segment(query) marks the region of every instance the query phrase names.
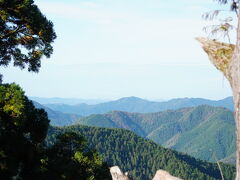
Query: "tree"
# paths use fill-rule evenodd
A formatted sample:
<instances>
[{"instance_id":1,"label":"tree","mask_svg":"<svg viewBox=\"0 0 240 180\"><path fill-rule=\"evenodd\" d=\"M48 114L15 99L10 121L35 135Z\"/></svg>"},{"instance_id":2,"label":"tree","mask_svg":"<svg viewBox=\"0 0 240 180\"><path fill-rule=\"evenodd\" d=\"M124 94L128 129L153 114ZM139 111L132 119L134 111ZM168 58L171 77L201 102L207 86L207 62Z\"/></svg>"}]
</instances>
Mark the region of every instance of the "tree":
<instances>
[{"instance_id":1,"label":"tree","mask_svg":"<svg viewBox=\"0 0 240 180\"><path fill-rule=\"evenodd\" d=\"M221 4L227 5L229 2L230 6L230 10L234 12L237 16L237 20L238 24L236 30L237 28L237 35L236 44L234 45L207 39L205 38L196 38L203 46L203 48L208 55L210 59L216 67L216 68L222 72L228 80L231 86L234 100L235 117L236 127L236 134L237 138L236 143L237 147L236 156L236 180L240 180L240 17L239 6L240 0L216 0ZM218 14L219 11L215 11L214 15Z\"/></svg>"},{"instance_id":2,"label":"tree","mask_svg":"<svg viewBox=\"0 0 240 180\"><path fill-rule=\"evenodd\" d=\"M2 84L2 76L0 73L0 159L0 177L4 179L18 178L29 179L39 173L41 163L42 145L47 133L49 122L46 111L40 109L36 109L32 103L24 94L23 90L17 84ZM41 65L40 61L42 57L50 57L53 51L52 44L56 37L51 20L50 21L43 15L35 4L33 0L0 0L0 66L7 66L12 62L14 66L20 67L22 69L28 66L28 71L38 72Z\"/></svg>"},{"instance_id":3,"label":"tree","mask_svg":"<svg viewBox=\"0 0 240 180\"><path fill-rule=\"evenodd\" d=\"M0 66L8 66L11 61L13 61L13 65L21 68L22 69L27 66L29 71L38 72L41 65L40 59L44 56L49 58L53 51L52 44L56 37L53 27L53 23L46 18L40 11L36 5L35 5L33 0L0 0Z\"/></svg>"},{"instance_id":4,"label":"tree","mask_svg":"<svg viewBox=\"0 0 240 180\"><path fill-rule=\"evenodd\" d=\"M1 84L0 87L0 163L0 175L1 179L37 179L41 180L56 179L65 179L70 180L78 178L82 179L97 180L99 179L106 180L110 179L108 167L94 150L89 149L83 137L78 134L72 132L68 132L58 135L56 142L55 141L51 147L45 146L45 139L48 131L49 121L46 112L42 109L36 109L31 101L29 101L20 87L14 83L12 84Z\"/></svg>"},{"instance_id":5,"label":"tree","mask_svg":"<svg viewBox=\"0 0 240 180\"><path fill-rule=\"evenodd\" d=\"M109 179L108 174L108 168L95 151L88 149L82 137L74 133L65 133L59 136L56 143L51 147L46 146L44 142L48 131L49 121L46 112L42 109L36 109L31 101L24 95L24 91L16 84L2 84L2 76L0 73L0 175L1 179L47 179L86 179L90 180L101 179ZM52 44L56 37L52 22L46 19L32 0L0 0L0 66L8 66L12 60L14 65L22 69L27 66L29 71L38 72L41 65L40 61L43 56L50 57L53 51Z\"/></svg>"},{"instance_id":6,"label":"tree","mask_svg":"<svg viewBox=\"0 0 240 180\"><path fill-rule=\"evenodd\" d=\"M26 179L31 179L36 176L40 173L41 158L42 144L47 134L49 122L47 114L44 110L35 108L31 101L29 101L22 90L18 85L14 84L2 84L0 87L0 152L0 177L4 179L10 179L16 177Z\"/></svg>"},{"instance_id":7,"label":"tree","mask_svg":"<svg viewBox=\"0 0 240 180\"><path fill-rule=\"evenodd\" d=\"M93 180L109 180L111 179L108 166L102 160L97 153L93 150L89 149L83 137L77 133L69 131L71 132L65 132L58 135L55 144L47 150L47 154L45 164L45 168L47 169L46 176L42 179L68 179L70 180L78 178L76 179Z\"/></svg>"},{"instance_id":8,"label":"tree","mask_svg":"<svg viewBox=\"0 0 240 180\"><path fill-rule=\"evenodd\" d=\"M26 179L34 179L41 170L42 144L46 136L49 124L47 113L41 109L36 109L32 103L24 94L23 90L17 84L2 84L2 76L0 73L0 159L0 178L5 179L19 178ZM7 66L12 62L14 66L20 67L22 69L27 66L29 71L38 72L41 65L40 59L44 56L49 58L53 51L52 44L56 37L52 22L50 21L43 15L35 4L33 0L0 0L0 66Z\"/></svg>"}]
</instances>

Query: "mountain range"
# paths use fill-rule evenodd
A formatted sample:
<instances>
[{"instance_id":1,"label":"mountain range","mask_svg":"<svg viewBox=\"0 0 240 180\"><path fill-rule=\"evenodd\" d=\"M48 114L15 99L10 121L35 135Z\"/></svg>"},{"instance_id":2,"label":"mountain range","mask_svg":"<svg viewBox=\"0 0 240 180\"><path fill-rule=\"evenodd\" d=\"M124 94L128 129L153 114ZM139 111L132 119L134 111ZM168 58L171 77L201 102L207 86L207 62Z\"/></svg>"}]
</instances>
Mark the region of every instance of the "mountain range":
<instances>
[{"instance_id":1,"label":"mountain range","mask_svg":"<svg viewBox=\"0 0 240 180\"><path fill-rule=\"evenodd\" d=\"M42 105L35 101L32 101L35 107L39 109L43 109L47 112L49 120L50 120L50 124L56 126L62 126L71 124L78 120L81 116L77 114L72 114L64 113L59 111L55 111L47 107Z\"/></svg>"},{"instance_id":2,"label":"mountain range","mask_svg":"<svg viewBox=\"0 0 240 180\"><path fill-rule=\"evenodd\" d=\"M118 165L124 172L128 171L130 178L136 180L147 180L152 179L157 169L163 169L169 172L173 175L184 179L193 180L209 180L222 179L217 164L199 160L184 154L168 149L164 148L149 140L138 136L132 132L122 129L114 129L89 127L78 125L61 127L50 127L46 143L49 145L53 144L56 135L65 131L73 131L78 133L85 137L90 148L94 148L110 166ZM235 175L235 169L233 166L220 164L225 180L233 180Z\"/></svg>"},{"instance_id":3,"label":"mountain range","mask_svg":"<svg viewBox=\"0 0 240 180\"><path fill-rule=\"evenodd\" d=\"M235 145L235 124L232 111L222 107L214 107L206 105L202 105L200 106L187 108L183 108L176 110L170 110L154 113L132 113L120 111L114 111L104 114L96 114L81 118L74 123L78 124L92 126L112 128L121 128L130 130L141 136L151 140L165 147L174 149L178 151L186 153L197 158L210 161L214 161L226 158L234 153L236 148Z\"/></svg>"},{"instance_id":4,"label":"mountain range","mask_svg":"<svg viewBox=\"0 0 240 180\"><path fill-rule=\"evenodd\" d=\"M233 113L227 109L233 110L232 96L222 100L216 101L198 98L189 98L175 99L164 102L153 102L134 97L127 98L124 98L114 101L92 105L81 104L72 106L63 104L54 104L42 105L34 101L36 107L45 109L47 112L52 125L63 126L76 123L91 126L118 128L122 128L130 130L141 136L152 140L157 143L162 145L165 147L174 149L204 160L214 161L223 159L223 162L234 163L235 158L234 154L235 150L235 126L232 114ZM145 113L147 111L156 111L158 108L162 109L162 112L152 113ZM200 105L203 104L209 104L213 106L221 106L226 108L213 107ZM92 115L80 118L81 114L90 114ZM87 110L78 108L82 106L88 107ZM182 107L195 106L195 107L177 109ZM131 112L120 111L122 108ZM131 113L139 111L144 113ZM164 109L173 109L171 110L163 110ZM112 109L116 111L108 111ZM207 138L208 143L205 142ZM105 111L109 112L104 114ZM101 114L96 113L101 112Z\"/></svg>"},{"instance_id":5,"label":"mountain range","mask_svg":"<svg viewBox=\"0 0 240 180\"><path fill-rule=\"evenodd\" d=\"M90 105L93 104L97 104L102 103L107 101L108 100L98 99L87 99L71 98L63 98L55 97L51 98L37 97L30 96L29 99L32 99L30 100L35 101L41 104L63 104L74 105L82 103L85 103Z\"/></svg>"},{"instance_id":6,"label":"mountain range","mask_svg":"<svg viewBox=\"0 0 240 180\"><path fill-rule=\"evenodd\" d=\"M142 113L157 112L166 110L177 109L185 107L190 107L202 105L206 104L212 106L218 106L228 108L229 110L233 110L233 102L232 97L230 97L220 100L214 101L216 100L211 100L199 98L187 98L173 99L168 101L162 102L156 102L150 101L135 97L127 97L114 101L106 102L98 104L93 105L83 104L74 105L60 104L45 104L43 105L53 110L63 112L63 113L78 114L82 116L87 116L93 114L101 114L109 112L114 110L130 112L138 112Z\"/></svg>"}]
</instances>

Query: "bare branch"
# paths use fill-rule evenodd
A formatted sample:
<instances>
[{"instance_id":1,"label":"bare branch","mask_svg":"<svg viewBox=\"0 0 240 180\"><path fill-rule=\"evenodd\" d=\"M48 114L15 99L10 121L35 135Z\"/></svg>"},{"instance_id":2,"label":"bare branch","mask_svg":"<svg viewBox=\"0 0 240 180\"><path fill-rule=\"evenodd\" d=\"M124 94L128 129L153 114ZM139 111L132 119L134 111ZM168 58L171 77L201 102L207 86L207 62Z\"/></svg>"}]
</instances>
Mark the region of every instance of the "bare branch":
<instances>
[{"instance_id":1,"label":"bare branch","mask_svg":"<svg viewBox=\"0 0 240 180\"><path fill-rule=\"evenodd\" d=\"M220 12L220 11L224 11L222 10L213 10L215 11L210 11L203 14L202 17L203 19L208 20L212 20L218 16Z\"/></svg>"},{"instance_id":2,"label":"bare branch","mask_svg":"<svg viewBox=\"0 0 240 180\"><path fill-rule=\"evenodd\" d=\"M231 17L228 18L222 21L224 22L218 25L205 26L203 29L208 35L210 37L216 37L214 36L219 35L219 38L224 37L222 38L227 38L229 43L231 43L230 37L229 35L230 31L235 29L235 27L229 23L229 22L233 20L232 19ZM218 39L217 37L216 39Z\"/></svg>"}]
</instances>

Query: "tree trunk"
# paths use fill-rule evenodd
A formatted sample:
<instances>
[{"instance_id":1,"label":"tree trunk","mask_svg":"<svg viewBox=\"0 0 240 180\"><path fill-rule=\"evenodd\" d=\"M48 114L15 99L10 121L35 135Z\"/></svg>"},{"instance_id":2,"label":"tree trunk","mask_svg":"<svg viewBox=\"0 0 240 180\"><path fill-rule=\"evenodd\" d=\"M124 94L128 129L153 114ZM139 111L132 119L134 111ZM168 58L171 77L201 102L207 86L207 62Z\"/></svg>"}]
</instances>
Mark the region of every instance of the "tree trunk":
<instances>
[{"instance_id":1,"label":"tree trunk","mask_svg":"<svg viewBox=\"0 0 240 180\"><path fill-rule=\"evenodd\" d=\"M214 40L210 40L206 38L196 38L202 45L204 51L208 54L210 61L214 64L216 68L222 72L229 81L231 86L233 95L234 103L235 114L236 132L236 149L237 147L236 154L236 180L240 180L240 17L239 15L238 19L237 38L236 45L219 42Z\"/></svg>"},{"instance_id":2,"label":"tree trunk","mask_svg":"<svg viewBox=\"0 0 240 180\"><path fill-rule=\"evenodd\" d=\"M236 154L236 180L240 180L240 136L240 15L238 18L237 38L236 46L235 47L232 58L229 64L229 69L230 79L229 79L233 94L234 102L235 115L236 131L236 145L237 149Z\"/></svg>"},{"instance_id":3,"label":"tree trunk","mask_svg":"<svg viewBox=\"0 0 240 180\"><path fill-rule=\"evenodd\" d=\"M240 105L239 92L239 88L236 93L239 93L234 95L234 101L235 113L236 129L236 145L237 149L236 154L236 180L240 180L240 159L239 161L240 155L240 113L239 109ZM236 89L233 89L233 93L235 90Z\"/></svg>"}]
</instances>

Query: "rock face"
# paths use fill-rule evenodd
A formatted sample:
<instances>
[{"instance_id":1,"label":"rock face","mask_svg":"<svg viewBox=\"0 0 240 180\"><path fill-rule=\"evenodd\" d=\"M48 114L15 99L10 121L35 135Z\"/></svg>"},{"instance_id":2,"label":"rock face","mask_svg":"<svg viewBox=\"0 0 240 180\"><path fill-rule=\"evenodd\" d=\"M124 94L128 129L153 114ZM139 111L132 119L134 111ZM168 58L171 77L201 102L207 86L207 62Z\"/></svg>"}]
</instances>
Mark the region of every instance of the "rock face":
<instances>
[{"instance_id":1,"label":"rock face","mask_svg":"<svg viewBox=\"0 0 240 180\"><path fill-rule=\"evenodd\" d=\"M175 177L171 175L166 171L162 170L158 170L155 175L153 179L154 180L182 180L182 179Z\"/></svg>"},{"instance_id":2,"label":"rock face","mask_svg":"<svg viewBox=\"0 0 240 180\"><path fill-rule=\"evenodd\" d=\"M112 177L112 180L130 180L127 175L127 173L124 174L120 169L118 166L114 166L110 168L110 172ZM178 178L171 175L166 171L162 170L158 170L155 175L153 179L151 180L184 180L179 178Z\"/></svg>"},{"instance_id":3,"label":"rock face","mask_svg":"<svg viewBox=\"0 0 240 180\"><path fill-rule=\"evenodd\" d=\"M110 168L110 172L113 180L131 180L127 177L127 173L124 174L120 169L118 166L114 166Z\"/></svg>"}]
</instances>

